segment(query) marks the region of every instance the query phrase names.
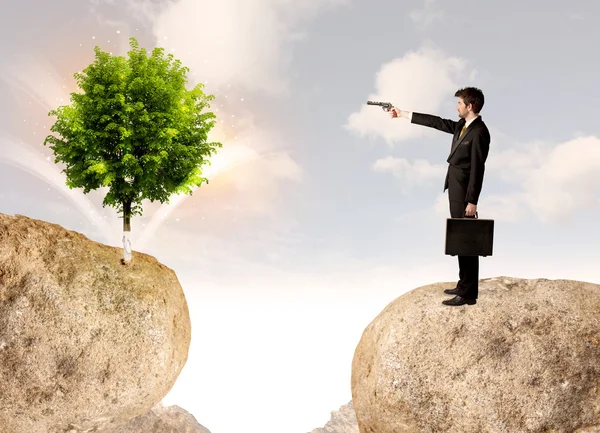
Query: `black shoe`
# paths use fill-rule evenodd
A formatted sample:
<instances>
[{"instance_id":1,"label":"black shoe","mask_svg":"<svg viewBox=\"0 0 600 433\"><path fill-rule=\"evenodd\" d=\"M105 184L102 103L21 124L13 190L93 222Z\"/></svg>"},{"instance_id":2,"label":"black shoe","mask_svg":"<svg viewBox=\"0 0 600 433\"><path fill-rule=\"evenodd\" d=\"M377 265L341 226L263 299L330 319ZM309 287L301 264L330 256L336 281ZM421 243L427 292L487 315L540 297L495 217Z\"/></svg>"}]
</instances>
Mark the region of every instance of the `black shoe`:
<instances>
[{"instance_id":1,"label":"black shoe","mask_svg":"<svg viewBox=\"0 0 600 433\"><path fill-rule=\"evenodd\" d=\"M464 298L458 295L453 298L443 301L442 302L443 304L453 306L458 306L468 304L468 305L472 305L476 304L476 299L470 299Z\"/></svg>"},{"instance_id":2,"label":"black shoe","mask_svg":"<svg viewBox=\"0 0 600 433\"><path fill-rule=\"evenodd\" d=\"M448 289L444 290L444 293L452 295L457 295L461 292L457 287L453 289Z\"/></svg>"}]
</instances>

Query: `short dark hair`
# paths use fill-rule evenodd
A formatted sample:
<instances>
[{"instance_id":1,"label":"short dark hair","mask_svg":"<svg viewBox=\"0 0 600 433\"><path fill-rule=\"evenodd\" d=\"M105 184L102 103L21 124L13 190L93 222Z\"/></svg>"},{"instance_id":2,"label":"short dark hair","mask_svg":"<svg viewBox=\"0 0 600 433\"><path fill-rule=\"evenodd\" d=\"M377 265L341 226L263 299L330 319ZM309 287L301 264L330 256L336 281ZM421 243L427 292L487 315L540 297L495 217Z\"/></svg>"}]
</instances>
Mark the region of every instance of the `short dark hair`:
<instances>
[{"instance_id":1,"label":"short dark hair","mask_svg":"<svg viewBox=\"0 0 600 433\"><path fill-rule=\"evenodd\" d=\"M477 114L480 112L483 107L484 103L484 97L483 93L480 89L473 87L466 87L456 91L455 96L462 98L466 106L472 103L473 112Z\"/></svg>"}]
</instances>

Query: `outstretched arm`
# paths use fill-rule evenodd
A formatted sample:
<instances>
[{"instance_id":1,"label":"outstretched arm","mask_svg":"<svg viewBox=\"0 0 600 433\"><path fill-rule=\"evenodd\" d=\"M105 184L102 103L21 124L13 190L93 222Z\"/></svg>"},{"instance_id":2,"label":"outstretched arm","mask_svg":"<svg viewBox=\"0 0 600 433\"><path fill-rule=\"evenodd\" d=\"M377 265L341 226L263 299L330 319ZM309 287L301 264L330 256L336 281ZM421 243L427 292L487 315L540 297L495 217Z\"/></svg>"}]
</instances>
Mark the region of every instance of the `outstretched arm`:
<instances>
[{"instance_id":1,"label":"outstretched arm","mask_svg":"<svg viewBox=\"0 0 600 433\"><path fill-rule=\"evenodd\" d=\"M412 118L411 122L417 124L424 126L430 127L450 134L455 134L458 122L450 119L444 119L438 116L420 113L412 113Z\"/></svg>"},{"instance_id":2,"label":"outstretched arm","mask_svg":"<svg viewBox=\"0 0 600 433\"><path fill-rule=\"evenodd\" d=\"M399 117L403 117L408 119L413 123L433 128L447 133L454 134L457 128L458 122L448 119L444 119L438 116L420 113L415 113L398 109L393 106L390 112L392 118Z\"/></svg>"}]
</instances>

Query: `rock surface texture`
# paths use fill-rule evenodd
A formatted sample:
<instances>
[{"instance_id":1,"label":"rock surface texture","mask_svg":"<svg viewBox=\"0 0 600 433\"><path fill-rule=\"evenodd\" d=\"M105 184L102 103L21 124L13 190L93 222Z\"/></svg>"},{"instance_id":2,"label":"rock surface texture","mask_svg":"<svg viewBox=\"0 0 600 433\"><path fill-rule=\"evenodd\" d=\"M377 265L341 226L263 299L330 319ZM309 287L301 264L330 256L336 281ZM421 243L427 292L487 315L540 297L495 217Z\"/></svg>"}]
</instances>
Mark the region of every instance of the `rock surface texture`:
<instances>
[{"instance_id":1,"label":"rock surface texture","mask_svg":"<svg viewBox=\"0 0 600 433\"><path fill-rule=\"evenodd\" d=\"M450 307L441 304L444 289L454 287L453 283L439 283L414 289L390 303L366 328L356 349L352 366L352 395L360 433L443 432L480 433L570 432L585 433L600 432L600 285L566 280L499 278L480 280L480 296L475 306Z\"/></svg>"},{"instance_id":2,"label":"rock surface texture","mask_svg":"<svg viewBox=\"0 0 600 433\"><path fill-rule=\"evenodd\" d=\"M126 425L101 432L104 433L211 433L208 429L199 424L193 416L183 409L177 406L164 407L159 402L151 411L132 420Z\"/></svg>"},{"instance_id":3,"label":"rock surface texture","mask_svg":"<svg viewBox=\"0 0 600 433\"><path fill-rule=\"evenodd\" d=\"M352 401L343 406L337 411L332 412L330 421L327 422L323 428L314 429L311 433L358 433L358 430L355 412Z\"/></svg>"},{"instance_id":4,"label":"rock surface texture","mask_svg":"<svg viewBox=\"0 0 600 433\"><path fill-rule=\"evenodd\" d=\"M121 265L122 249L93 242L83 235L55 225L21 216L0 215L0 426L2 433L55 433L100 431L122 425L151 409L168 393L186 362L191 334L191 328L187 304L181 287L174 272L150 256L134 252L132 264Z\"/></svg>"}]
</instances>

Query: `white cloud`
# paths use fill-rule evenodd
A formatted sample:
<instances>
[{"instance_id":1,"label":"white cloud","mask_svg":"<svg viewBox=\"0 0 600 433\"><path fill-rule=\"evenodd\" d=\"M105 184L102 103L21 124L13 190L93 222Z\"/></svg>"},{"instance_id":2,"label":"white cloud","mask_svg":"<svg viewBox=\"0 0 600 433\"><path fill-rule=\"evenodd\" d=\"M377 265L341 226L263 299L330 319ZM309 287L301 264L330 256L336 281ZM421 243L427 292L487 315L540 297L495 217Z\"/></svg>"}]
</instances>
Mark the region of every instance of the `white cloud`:
<instances>
[{"instance_id":1,"label":"white cloud","mask_svg":"<svg viewBox=\"0 0 600 433\"><path fill-rule=\"evenodd\" d=\"M597 191L600 186L600 140L595 137L580 137L554 147L542 164L532 171L524 186L530 206L543 222L564 222L575 214L588 209L598 209L598 202Z\"/></svg>"},{"instance_id":2,"label":"white cloud","mask_svg":"<svg viewBox=\"0 0 600 433\"><path fill-rule=\"evenodd\" d=\"M418 27L423 28L435 23L443 22L445 16L444 11L440 7L435 5L436 0L425 0L424 8L420 9L416 9L411 11L409 15L412 20Z\"/></svg>"},{"instance_id":3,"label":"white cloud","mask_svg":"<svg viewBox=\"0 0 600 433\"><path fill-rule=\"evenodd\" d=\"M90 0L93 12L98 15L96 7L102 3L115 4L119 3L119 6L125 6L135 17L135 18L145 23L152 23L155 19L169 4L171 0L127 0L123 1L115 0ZM99 18L105 23L110 24L117 24L114 21L106 20L102 17L96 16ZM122 25L126 23L118 23Z\"/></svg>"},{"instance_id":4,"label":"white cloud","mask_svg":"<svg viewBox=\"0 0 600 433\"><path fill-rule=\"evenodd\" d=\"M221 0L217 1L182 0L168 4L166 8L155 11L154 32L159 44L169 51L174 50L174 54L199 75L199 80L206 82L213 89L229 85L274 96L287 95L289 88L288 77L291 70L292 48L291 43L307 36L302 31L302 25L319 13L329 8L345 4L347 0L312 0L300 2L289 0ZM135 4L147 4L149 1L129 0Z\"/></svg>"},{"instance_id":5,"label":"white cloud","mask_svg":"<svg viewBox=\"0 0 600 433\"><path fill-rule=\"evenodd\" d=\"M388 172L393 174L396 178L400 180L400 188L403 193L407 193L410 188L428 183L432 181L438 181L441 177L443 180L447 168L445 165L437 164L431 164L427 161L422 159L418 159L411 163L405 158L395 158L390 156L379 159L373 164L373 169L378 172Z\"/></svg>"},{"instance_id":6,"label":"white cloud","mask_svg":"<svg viewBox=\"0 0 600 433\"><path fill-rule=\"evenodd\" d=\"M525 210L530 210L542 223L555 224L564 223L573 216L584 211L600 209L597 192L600 187L600 139L592 136L574 138L554 146L540 141L530 143L522 150L510 148L496 154L491 151L486 167L488 173L494 173L507 183L511 183L521 186L519 191L504 195L494 195L482 198L482 206L489 201L494 209L493 213L504 215L507 220L514 221L522 219L525 215Z\"/></svg>"},{"instance_id":7,"label":"white cloud","mask_svg":"<svg viewBox=\"0 0 600 433\"><path fill-rule=\"evenodd\" d=\"M491 219L501 222L516 223L522 220L529 215L530 209L527 205L527 194L520 192L514 192L506 194L500 194L483 195L478 205L478 215L480 218Z\"/></svg>"},{"instance_id":8,"label":"white cloud","mask_svg":"<svg viewBox=\"0 0 600 433\"><path fill-rule=\"evenodd\" d=\"M403 57L384 64L376 75L375 84L375 92L365 97L365 103L358 112L352 113L343 127L363 137L382 137L390 146L392 142L427 137L433 137L437 131L417 125L410 124L407 119L391 119L389 114L376 107L366 105L366 100L390 102L402 110L432 113L438 112L441 106L453 97L454 93L460 88L459 81L466 78L466 61L460 58L447 56L439 50L426 45L418 51L411 51Z\"/></svg>"},{"instance_id":9,"label":"white cloud","mask_svg":"<svg viewBox=\"0 0 600 433\"><path fill-rule=\"evenodd\" d=\"M553 151L550 145L541 141L534 141L527 144L524 150L514 147L508 148L498 153L495 152L495 139L492 134L492 144L486 165L486 169L497 173L504 182L521 184L527 180L531 174L533 170L543 165L548 156Z\"/></svg>"}]
</instances>

